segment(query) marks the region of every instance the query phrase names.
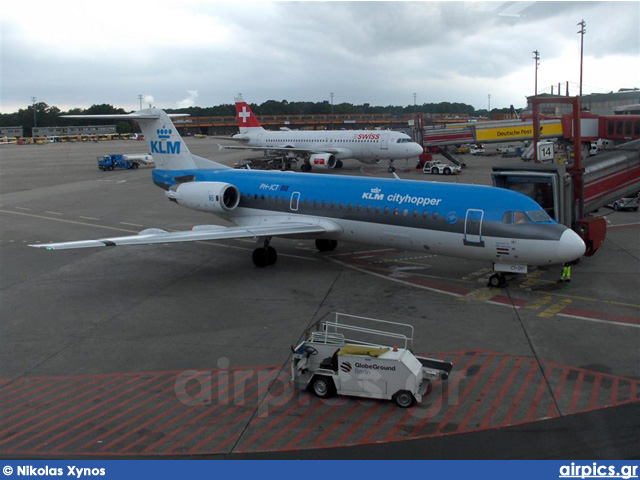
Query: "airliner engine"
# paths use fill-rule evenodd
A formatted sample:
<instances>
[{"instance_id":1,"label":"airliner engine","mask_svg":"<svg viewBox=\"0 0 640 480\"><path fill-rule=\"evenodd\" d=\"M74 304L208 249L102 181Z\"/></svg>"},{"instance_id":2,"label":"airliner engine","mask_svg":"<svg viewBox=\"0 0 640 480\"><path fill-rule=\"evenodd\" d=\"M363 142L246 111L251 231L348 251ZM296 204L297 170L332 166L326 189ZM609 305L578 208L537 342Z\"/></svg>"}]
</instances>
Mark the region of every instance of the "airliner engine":
<instances>
[{"instance_id":1,"label":"airliner engine","mask_svg":"<svg viewBox=\"0 0 640 480\"><path fill-rule=\"evenodd\" d=\"M312 154L309 158L309 162L312 167L324 169L330 169L336 167L336 159L334 155L327 153L322 154Z\"/></svg>"},{"instance_id":2,"label":"airliner engine","mask_svg":"<svg viewBox=\"0 0 640 480\"><path fill-rule=\"evenodd\" d=\"M240 194L237 188L231 184L220 182L191 182L174 185L166 192L167 197L172 201L184 206L200 211L216 213L225 213L235 209L238 205L240 200Z\"/></svg>"}]
</instances>

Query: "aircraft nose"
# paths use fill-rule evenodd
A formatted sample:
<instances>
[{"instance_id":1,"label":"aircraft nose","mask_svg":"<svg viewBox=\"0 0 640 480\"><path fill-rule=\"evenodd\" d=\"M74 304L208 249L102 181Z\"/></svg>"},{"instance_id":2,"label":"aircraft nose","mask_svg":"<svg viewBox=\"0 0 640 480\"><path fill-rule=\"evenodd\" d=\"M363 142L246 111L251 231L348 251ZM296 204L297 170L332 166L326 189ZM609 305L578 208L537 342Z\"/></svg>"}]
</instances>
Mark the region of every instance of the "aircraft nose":
<instances>
[{"instance_id":1,"label":"aircraft nose","mask_svg":"<svg viewBox=\"0 0 640 480\"><path fill-rule=\"evenodd\" d=\"M586 250L585 244L579 235L571 229L567 229L562 233L559 243L558 257L561 262L570 262L583 256Z\"/></svg>"},{"instance_id":2,"label":"aircraft nose","mask_svg":"<svg viewBox=\"0 0 640 480\"><path fill-rule=\"evenodd\" d=\"M423 152L423 148L417 143L413 143L411 146L410 151L411 155L418 156L422 154Z\"/></svg>"}]
</instances>

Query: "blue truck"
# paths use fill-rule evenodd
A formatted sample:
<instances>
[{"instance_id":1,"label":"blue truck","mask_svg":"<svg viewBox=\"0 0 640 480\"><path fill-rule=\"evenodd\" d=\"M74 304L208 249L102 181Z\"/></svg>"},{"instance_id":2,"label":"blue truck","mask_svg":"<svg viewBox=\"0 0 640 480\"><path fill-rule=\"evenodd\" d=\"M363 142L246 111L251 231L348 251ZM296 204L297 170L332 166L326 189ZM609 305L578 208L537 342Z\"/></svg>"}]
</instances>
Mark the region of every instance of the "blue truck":
<instances>
[{"instance_id":1,"label":"blue truck","mask_svg":"<svg viewBox=\"0 0 640 480\"><path fill-rule=\"evenodd\" d=\"M110 171L120 169L134 169L138 168L139 164L126 158L125 159L125 155L119 154L113 154L109 155L103 155L97 157L98 163L98 168L103 171Z\"/></svg>"}]
</instances>

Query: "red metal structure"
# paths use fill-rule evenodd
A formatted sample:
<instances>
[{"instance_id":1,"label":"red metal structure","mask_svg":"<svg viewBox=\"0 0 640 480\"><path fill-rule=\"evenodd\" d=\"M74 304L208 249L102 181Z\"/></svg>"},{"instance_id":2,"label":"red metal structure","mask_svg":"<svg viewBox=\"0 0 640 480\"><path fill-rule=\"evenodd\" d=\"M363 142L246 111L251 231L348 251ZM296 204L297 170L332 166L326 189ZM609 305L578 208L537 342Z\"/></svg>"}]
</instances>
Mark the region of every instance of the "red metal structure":
<instances>
[{"instance_id":1,"label":"red metal structure","mask_svg":"<svg viewBox=\"0 0 640 480\"><path fill-rule=\"evenodd\" d=\"M573 218L584 218L583 176L584 170L582 163L581 134L581 119L580 96L577 97L570 97L554 98L553 103L571 104L573 108L572 118L573 122L574 156L574 164L567 169L573 179L574 193L574 198L577 202L577 214ZM532 101L533 125L533 144L537 145L540 140L540 104L545 103L549 103L549 99L534 97ZM537 163L537 148L534 148L534 163Z\"/></svg>"}]
</instances>

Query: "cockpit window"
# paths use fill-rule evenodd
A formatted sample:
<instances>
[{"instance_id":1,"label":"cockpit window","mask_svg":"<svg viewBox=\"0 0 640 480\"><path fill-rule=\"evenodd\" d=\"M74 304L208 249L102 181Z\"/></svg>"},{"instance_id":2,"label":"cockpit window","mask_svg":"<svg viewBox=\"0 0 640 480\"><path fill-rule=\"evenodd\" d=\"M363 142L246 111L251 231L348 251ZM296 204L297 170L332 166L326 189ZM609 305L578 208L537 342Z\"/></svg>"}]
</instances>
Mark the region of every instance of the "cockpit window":
<instances>
[{"instance_id":1,"label":"cockpit window","mask_svg":"<svg viewBox=\"0 0 640 480\"><path fill-rule=\"evenodd\" d=\"M526 212L527 214L533 222L547 222L551 221L551 219L549 215L543 210L538 210L534 211L530 211Z\"/></svg>"},{"instance_id":2,"label":"cockpit window","mask_svg":"<svg viewBox=\"0 0 640 480\"><path fill-rule=\"evenodd\" d=\"M528 223L531 221L525 212L517 211L513 213L513 222L516 224Z\"/></svg>"},{"instance_id":3,"label":"cockpit window","mask_svg":"<svg viewBox=\"0 0 640 480\"><path fill-rule=\"evenodd\" d=\"M502 223L509 224L513 223L512 222L512 211L506 211L502 218Z\"/></svg>"}]
</instances>

